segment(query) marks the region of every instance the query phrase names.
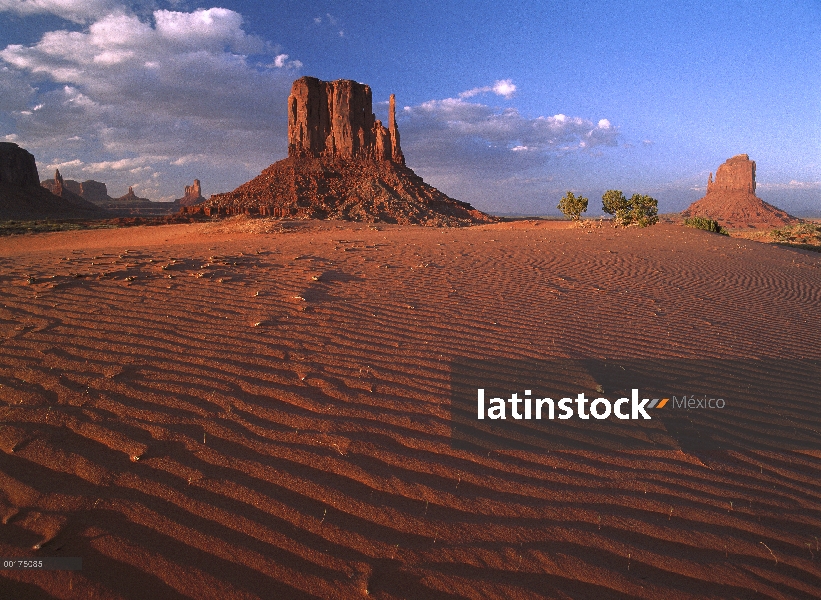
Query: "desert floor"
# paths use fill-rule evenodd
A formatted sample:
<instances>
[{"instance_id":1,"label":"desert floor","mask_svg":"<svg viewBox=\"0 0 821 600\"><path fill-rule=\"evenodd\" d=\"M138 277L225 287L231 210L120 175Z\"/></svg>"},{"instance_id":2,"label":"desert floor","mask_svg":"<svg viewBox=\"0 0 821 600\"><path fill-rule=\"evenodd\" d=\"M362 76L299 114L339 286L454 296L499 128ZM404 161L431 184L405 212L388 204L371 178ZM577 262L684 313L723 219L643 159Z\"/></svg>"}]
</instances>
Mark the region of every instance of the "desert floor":
<instances>
[{"instance_id":1,"label":"desert floor","mask_svg":"<svg viewBox=\"0 0 821 600\"><path fill-rule=\"evenodd\" d=\"M0 557L82 556L82 571L0 571L1 598L629 598L817 598L821 596L821 457L818 451L708 453L503 450L486 454L452 448L449 425L449 361L455 357L643 357L784 359L821 358L821 254L760 244L666 224L644 229L574 228L565 223L526 221L460 229L322 222L281 222L238 218L222 222L13 236L0 239Z\"/></svg>"}]
</instances>

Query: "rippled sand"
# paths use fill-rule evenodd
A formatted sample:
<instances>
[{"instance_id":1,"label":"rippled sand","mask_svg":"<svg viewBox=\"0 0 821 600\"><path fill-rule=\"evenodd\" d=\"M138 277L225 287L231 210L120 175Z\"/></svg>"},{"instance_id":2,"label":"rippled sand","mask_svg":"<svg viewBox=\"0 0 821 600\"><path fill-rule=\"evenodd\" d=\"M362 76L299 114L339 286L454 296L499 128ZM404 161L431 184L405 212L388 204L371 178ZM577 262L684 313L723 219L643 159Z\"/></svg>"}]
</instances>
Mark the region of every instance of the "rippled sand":
<instances>
[{"instance_id":1,"label":"rippled sand","mask_svg":"<svg viewBox=\"0 0 821 600\"><path fill-rule=\"evenodd\" d=\"M716 453L495 451L486 455L452 448L449 425L449 361L454 358L821 358L821 256L664 224L643 230L579 229L560 222L517 222L458 229L323 222L281 222L237 218L225 222L16 236L0 238L0 556L81 556L83 571L0 571L0 596L72 598L610 598L812 598L821 596L821 455L813 451Z\"/></svg>"}]
</instances>

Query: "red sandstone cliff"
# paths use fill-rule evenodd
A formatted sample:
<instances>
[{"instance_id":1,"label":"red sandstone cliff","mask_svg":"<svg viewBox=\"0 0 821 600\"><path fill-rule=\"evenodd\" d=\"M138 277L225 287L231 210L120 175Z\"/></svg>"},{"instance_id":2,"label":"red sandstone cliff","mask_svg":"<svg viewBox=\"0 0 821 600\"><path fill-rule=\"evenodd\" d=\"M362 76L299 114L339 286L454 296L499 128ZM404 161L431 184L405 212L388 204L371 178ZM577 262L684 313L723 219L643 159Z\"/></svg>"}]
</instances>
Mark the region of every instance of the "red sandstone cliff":
<instances>
[{"instance_id":1,"label":"red sandstone cliff","mask_svg":"<svg viewBox=\"0 0 821 600\"><path fill-rule=\"evenodd\" d=\"M404 165L404 159L399 143L399 135L395 120L395 97L391 95L389 110L389 127L385 128L372 112L372 93L369 86L349 80L327 82L311 77L304 77L294 82L288 101L289 124L288 129L289 157L328 157L352 159L357 158L393 161Z\"/></svg>"},{"instance_id":2,"label":"red sandstone cliff","mask_svg":"<svg viewBox=\"0 0 821 600\"><path fill-rule=\"evenodd\" d=\"M183 197L175 200L175 203L180 206L191 206L203 203L206 199L201 195L201 184L198 179L194 179L193 185L184 187L185 192Z\"/></svg>"},{"instance_id":3,"label":"red sandstone cliff","mask_svg":"<svg viewBox=\"0 0 821 600\"><path fill-rule=\"evenodd\" d=\"M3 142L0 146L0 219L16 219L25 220L48 219L89 218L99 217L102 211L92 204L67 190L64 195L58 196L41 186L34 156L16 144ZM62 183L60 187L62 193Z\"/></svg>"},{"instance_id":4,"label":"red sandstone cliff","mask_svg":"<svg viewBox=\"0 0 821 600\"><path fill-rule=\"evenodd\" d=\"M756 165L745 153L729 159L719 166L714 182L712 172L709 176L706 195L692 204L681 214L686 217L706 217L717 221L728 228L756 228L765 229L778 227L799 222L797 218L763 201L755 195L756 185L755 179Z\"/></svg>"},{"instance_id":5,"label":"red sandstone cliff","mask_svg":"<svg viewBox=\"0 0 821 600\"><path fill-rule=\"evenodd\" d=\"M257 177L229 193L213 195L206 203L182 208L182 213L212 215L250 214L280 217L336 219L454 226L491 222L495 219L475 209L468 203L456 201L426 183L406 166L395 116L395 96L390 97L388 127L384 127L372 112L372 94L369 86L348 80L325 82L309 76L294 81L288 101L289 123L288 127L289 157L270 166Z\"/></svg>"},{"instance_id":6,"label":"red sandstone cliff","mask_svg":"<svg viewBox=\"0 0 821 600\"><path fill-rule=\"evenodd\" d=\"M84 199L97 205L104 205L112 200L108 195L106 184L93 180L88 180L81 182L69 179L63 179L58 170L56 170L54 179L43 180L40 184L54 194L62 197L63 190L67 190Z\"/></svg>"}]
</instances>

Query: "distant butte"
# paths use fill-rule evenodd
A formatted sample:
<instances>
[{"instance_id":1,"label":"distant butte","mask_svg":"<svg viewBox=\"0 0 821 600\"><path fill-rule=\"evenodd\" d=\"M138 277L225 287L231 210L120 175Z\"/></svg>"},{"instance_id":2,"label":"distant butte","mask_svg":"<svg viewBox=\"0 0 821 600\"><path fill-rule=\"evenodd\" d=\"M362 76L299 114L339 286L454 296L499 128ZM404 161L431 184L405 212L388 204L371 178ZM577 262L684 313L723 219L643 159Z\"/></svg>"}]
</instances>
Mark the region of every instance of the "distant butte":
<instances>
[{"instance_id":1,"label":"distant butte","mask_svg":"<svg viewBox=\"0 0 821 600\"><path fill-rule=\"evenodd\" d=\"M395 97L390 97L388 127L375 118L372 109L372 94L369 86L349 80L326 82L310 76L294 81L288 101L288 157L271 165L257 177L229 193L213 195L205 203L181 208L182 213L212 215L244 214L294 218L340 219L358 221L457 226L493 222L494 218L473 208L470 204L453 199L426 183L405 165L395 113Z\"/></svg>"},{"instance_id":2,"label":"distant butte","mask_svg":"<svg viewBox=\"0 0 821 600\"><path fill-rule=\"evenodd\" d=\"M26 150L13 143L0 142L0 219L19 219L23 220L46 219L99 218L103 211L67 189L63 195L62 179L57 172L60 183L60 195L56 195L40 185L39 176L34 156Z\"/></svg>"},{"instance_id":3,"label":"distant butte","mask_svg":"<svg viewBox=\"0 0 821 600\"><path fill-rule=\"evenodd\" d=\"M42 181L41 185L57 196L66 197L62 194L67 191L101 207L112 200L108 195L106 184L98 181L88 180L81 182L69 179L64 180L57 168L54 178Z\"/></svg>"},{"instance_id":4,"label":"distant butte","mask_svg":"<svg viewBox=\"0 0 821 600\"><path fill-rule=\"evenodd\" d=\"M729 159L718 168L714 182L712 172L708 178L707 191L705 196L692 204L681 214L686 217L703 217L715 220L726 227L736 229L747 228L768 229L796 223L800 220L755 196L756 184L755 177L756 163L750 160L747 154L740 154Z\"/></svg>"},{"instance_id":5,"label":"distant butte","mask_svg":"<svg viewBox=\"0 0 821 600\"><path fill-rule=\"evenodd\" d=\"M184 191L184 197L175 200L175 203L181 206L191 206L205 202L206 199L201 195L201 185L199 179L194 179L192 186L185 186Z\"/></svg>"}]
</instances>

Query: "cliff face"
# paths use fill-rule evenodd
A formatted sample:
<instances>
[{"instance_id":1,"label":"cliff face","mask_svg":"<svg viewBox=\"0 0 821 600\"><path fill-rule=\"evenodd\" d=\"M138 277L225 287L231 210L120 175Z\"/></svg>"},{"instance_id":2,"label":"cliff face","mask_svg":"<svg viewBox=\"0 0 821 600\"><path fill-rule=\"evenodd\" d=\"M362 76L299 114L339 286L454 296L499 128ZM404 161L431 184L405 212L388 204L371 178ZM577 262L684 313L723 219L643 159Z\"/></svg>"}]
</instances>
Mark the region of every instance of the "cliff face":
<instances>
[{"instance_id":1,"label":"cliff face","mask_svg":"<svg viewBox=\"0 0 821 600\"><path fill-rule=\"evenodd\" d=\"M100 182L93 180L87 180L79 183L79 195L85 199L97 204L103 204L111 200L107 192L107 187L105 183Z\"/></svg>"},{"instance_id":2,"label":"cliff face","mask_svg":"<svg viewBox=\"0 0 821 600\"><path fill-rule=\"evenodd\" d=\"M369 86L350 80L327 82L311 77L304 77L294 82L288 101L289 123L288 127L289 157L361 158L379 160L389 160L404 165L404 160L399 141L399 134L395 119L395 98L391 96L388 129L374 117L372 106L372 93Z\"/></svg>"},{"instance_id":3,"label":"cliff face","mask_svg":"<svg viewBox=\"0 0 821 600\"><path fill-rule=\"evenodd\" d=\"M703 217L715 220L726 227L738 229L744 228L767 229L796 223L800 220L755 196L756 184L756 163L750 160L746 153L730 158L717 168L715 181L711 172L708 179L706 195L692 204L681 214L686 217Z\"/></svg>"},{"instance_id":4,"label":"cliff face","mask_svg":"<svg viewBox=\"0 0 821 600\"><path fill-rule=\"evenodd\" d=\"M61 175L58 168L55 172L54 178L42 181L40 185L54 194L61 197L68 197L67 192L88 201L98 205L103 205L111 200L107 193L107 188L105 183L92 180L88 180L81 182L69 179L64 179Z\"/></svg>"},{"instance_id":5,"label":"cliff face","mask_svg":"<svg viewBox=\"0 0 821 600\"><path fill-rule=\"evenodd\" d=\"M373 116L371 87L349 80L326 82L309 76L294 81L288 101L289 121L288 127L289 157L266 168L259 176L229 193L212 195L205 203L180 208L182 213L215 216L242 214L292 218L338 219L371 222L456 226L493 222L494 218L473 208L470 204L453 199L426 183L406 166L395 116L395 96L390 96L388 128Z\"/></svg>"},{"instance_id":6,"label":"cliff face","mask_svg":"<svg viewBox=\"0 0 821 600\"><path fill-rule=\"evenodd\" d=\"M0 219L40 219L99 218L102 211L95 206L68 190L63 190L62 178L57 171L56 177L61 195L55 195L40 185L39 176L34 157L27 151L12 143L0 143Z\"/></svg>"},{"instance_id":7,"label":"cliff face","mask_svg":"<svg viewBox=\"0 0 821 600\"><path fill-rule=\"evenodd\" d=\"M13 143L5 142L0 142L0 182L6 183L22 187L39 186L39 177L34 156L24 149Z\"/></svg>"},{"instance_id":8,"label":"cliff face","mask_svg":"<svg viewBox=\"0 0 821 600\"><path fill-rule=\"evenodd\" d=\"M708 180L707 195L730 192L744 193L754 195L756 187L755 179L756 163L750 160L748 154L742 154L730 158L717 168L715 182L711 173Z\"/></svg>"},{"instance_id":9,"label":"cliff face","mask_svg":"<svg viewBox=\"0 0 821 600\"><path fill-rule=\"evenodd\" d=\"M191 206L200 204L206 200L201 193L201 184L199 180L195 179L192 185L184 188L185 192L183 197L175 200L175 203L180 206Z\"/></svg>"}]
</instances>

